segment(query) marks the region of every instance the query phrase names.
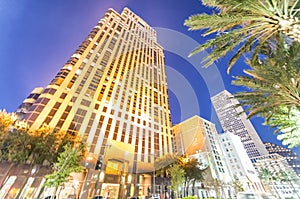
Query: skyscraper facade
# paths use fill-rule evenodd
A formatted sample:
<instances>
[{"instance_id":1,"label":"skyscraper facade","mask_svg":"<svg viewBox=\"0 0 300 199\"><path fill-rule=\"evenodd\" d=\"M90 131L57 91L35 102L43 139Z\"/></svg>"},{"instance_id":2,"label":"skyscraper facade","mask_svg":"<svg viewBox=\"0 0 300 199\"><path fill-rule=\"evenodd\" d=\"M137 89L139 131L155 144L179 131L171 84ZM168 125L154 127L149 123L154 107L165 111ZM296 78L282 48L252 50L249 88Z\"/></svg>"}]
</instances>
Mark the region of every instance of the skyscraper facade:
<instances>
[{"instance_id":1,"label":"skyscraper facade","mask_svg":"<svg viewBox=\"0 0 300 199\"><path fill-rule=\"evenodd\" d=\"M284 158L285 158L288 163L294 170L299 176L300 172L300 157L296 154L298 153L294 152L290 149L288 149L270 142L266 142L264 143L266 147L266 148L270 154L272 154L276 153L280 155Z\"/></svg>"},{"instance_id":2,"label":"skyscraper facade","mask_svg":"<svg viewBox=\"0 0 300 199\"><path fill-rule=\"evenodd\" d=\"M119 184L123 182L129 182L134 176L129 176L129 174L146 172L152 169L155 156L161 156L167 153L172 153L172 145L171 122L168 98L163 48L157 43L155 30L149 26L146 22L127 8L120 14L110 8L83 42L61 69L50 83L40 94L23 117L28 123L31 129L36 129L47 123L52 128L58 128L69 133L79 132L88 144L90 154L101 160L103 164L102 168L105 172L104 182ZM137 178L132 183L141 184ZM150 186L149 180L145 180L146 184ZM145 186L142 191L147 190ZM126 178L121 179L120 175Z\"/></svg>"},{"instance_id":3,"label":"skyscraper facade","mask_svg":"<svg viewBox=\"0 0 300 199\"><path fill-rule=\"evenodd\" d=\"M22 120L33 104L35 102L42 92L43 92L44 88L40 87L36 88L34 88L32 92L29 95L22 103L18 108L17 107L16 113L19 119Z\"/></svg>"},{"instance_id":4,"label":"skyscraper facade","mask_svg":"<svg viewBox=\"0 0 300 199\"><path fill-rule=\"evenodd\" d=\"M251 122L247 119L247 115L242 111L244 111L242 107L238 106L239 104L238 100L233 97L233 95L226 90L224 90L211 98L214 107L222 127L224 131L228 131L234 134L239 136L247 153L250 158L256 157L268 154L268 153L265 147L253 126Z\"/></svg>"},{"instance_id":5,"label":"skyscraper facade","mask_svg":"<svg viewBox=\"0 0 300 199\"><path fill-rule=\"evenodd\" d=\"M198 187L201 198L210 197L206 190L212 190L214 196L218 198L222 197L217 195L217 191L213 185L215 181L221 182L227 185L231 183L233 179L229 168L228 167L219 137L216 129L214 124L207 120L198 116L194 116L189 118L174 126L173 125L174 141L175 148L179 154L183 154L191 158L197 159L200 164L200 169L205 169L204 176L205 181L200 184L197 183L195 187ZM233 194L230 186L224 187L226 194L221 198L228 198L230 194Z\"/></svg>"},{"instance_id":6,"label":"skyscraper facade","mask_svg":"<svg viewBox=\"0 0 300 199\"><path fill-rule=\"evenodd\" d=\"M264 192L264 190L260 180L258 176L258 174L255 169L243 146L242 142L240 140L239 136L235 135L234 134L229 132L224 132L226 133L219 134L223 149L226 156L226 160L232 173L234 179L239 181L241 184L245 192Z\"/></svg>"},{"instance_id":7,"label":"skyscraper facade","mask_svg":"<svg viewBox=\"0 0 300 199\"><path fill-rule=\"evenodd\" d=\"M299 184L296 179L297 175L288 163L286 159L282 156L276 153L272 153L274 154L270 154L258 157L253 158L252 161L255 168L260 175L266 191L278 196L278 198L299 198ZM290 176L285 178L287 180L283 180L282 176ZM272 177L271 180L271 184L270 181L270 173Z\"/></svg>"}]
</instances>

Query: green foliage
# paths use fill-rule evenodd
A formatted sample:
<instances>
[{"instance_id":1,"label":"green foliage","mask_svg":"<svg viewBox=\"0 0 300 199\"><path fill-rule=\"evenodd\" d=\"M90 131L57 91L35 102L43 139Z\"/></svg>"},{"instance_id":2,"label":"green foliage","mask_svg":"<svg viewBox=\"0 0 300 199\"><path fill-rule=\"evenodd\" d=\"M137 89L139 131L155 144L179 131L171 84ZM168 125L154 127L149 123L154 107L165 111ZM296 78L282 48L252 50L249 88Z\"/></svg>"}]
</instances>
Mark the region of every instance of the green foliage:
<instances>
[{"instance_id":1,"label":"green foliage","mask_svg":"<svg viewBox=\"0 0 300 199\"><path fill-rule=\"evenodd\" d=\"M2 157L4 152L3 148L2 148L4 144L4 140L5 140L10 127L13 123L15 119L14 118L13 114L9 114L4 110L0 110L0 149L0 159L2 159L1 157Z\"/></svg>"},{"instance_id":2,"label":"green foliage","mask_svg":"<svg viewBox=\"0 0 300 199\"><path fill-rule=\"evenodd\" d=\"M265 118L265 124L270 126L276 128L275 133L281 132L277 139L283 140L283 144L287 145L291 148L296 146L300 146L300 124L299 120L300 114L300 69L299 65L300 57L300 25L299 16L300 0L294 0L276 1L274 0L202 0L202 4L214 8L218 11L210 15L206 14L199 14L191 17L185 21L185 25L189 26L191 30L205 29L203 36L213 34L217 35L198 47L190 55L200 52L209 48L213 49L209 55L204 59L207 67L221 57L233 51L235 51L228 65L228 73L239 57L246 53L249 58L248 63L252 70L245 70L246 75L236 77L232 84L246 87L249 91L241 92L234 95L241 101L241 106L246 106L249 113L249 118L255 115Z\"/></svg>"},{"instance_id":3,"label":"green foliage","mask_svg":"<svg viewBox=\"0 0 300 199\"><path fill-rule=\"evenodd\" d=\"M185 174L184 176L184 180L185 186L184 184L185 190L185 194L188 195L188 188L192 182L193 186L192 190L194 191L195 182L200 182L204 180L204 174L205 170L200 169L200 165L197 159L193 158L188 158L184 156L182 156L177 159L177 164L183 169Z\"/></svg>"},{"instance_id":4,"label":"green foliage","mask_svg":"<svg viewBox=\"0 0 300 199\"><path fill-rule=\"evenodd\" d=\"M57 160L59 154L64 150L64 146L68 144L73 146L78 144L82 142L80 136L76 133L70 134L63 131L57 129L53 129L46 125L44 125L38 129L29 131L28 129L24 128L19 128L13 125L14 121L15 123L20 122L14 119L15 118L13 114L9 114L5 112L0 112L0 155L0 160L5 160L10 161L16 163L25 163L36 164L41 165L45 163L47 164L51 164Z\"/></svg>"},{"instance_id":5,"label":"green foliage","mask_svg":"<svg viewBox=\"0 0 300 199\"><path fill-rule=\"evenodd\" d=\"M233 83L235 85L248 87L249 91L239 92L234 95L240 102L242 106L248 107L245 111L249 112L249 118L255 115L265 117L265 124L277 128L274 133L283 133L277 138L283 140L283 144L287 145L291 148L300 145L300 124L299 120L300 116L300 70L299 66L300 56L300 44L296 42L289 46L285 46L284 44L280 44L281 47L274 51L266 59L253 60L248 62L252 69L244 71L248 76L237 76Z\"/></svg>"},{"instance_id":6,"label":"green foliage","mask_svg":"<svg viewBox=\"0 0 300 199\"><path fill-rule=\"evenodd\" d=\"M276 176L274 175L273 174L270 170L266 168L262 168L259 172L259 177L264 181L268 182L268 183L276 179Z\"/></svg>"},{"instance_id":7,"label":"green foliage","mask_svg":"<svg viewBox=\"0 0 300 199\"><path fill-rule=\"evenodd\" d=\"M202 181L204 180L203 173L204 175L204 170L202 170L200 169L200 165L197 159L192 158L188 158L182 157L178 159L178 163L183 170L184 170L185 174L185 180L186 182L190 182L191 180Z\"/></svg>"},{"instance_id":8,"label":"green foliage","mask_svg":"<svg viewBox=\"0 0 300 199\"><path fill-rule=\"evenodd\" d=\"M205 14L200 14L192 16L185 21L185 25L189 26L189 30L194 30L205 29L203 36L206 36L212 34L218 35L195 49L190 55L193 55L207 49L212 48L212 52L204 59L205 66L209 66L216 60L234 50L236 50L229 63L228 68L228 73L239 57L240 57L245 53L252 51L255 59L265 42L273 39L277 34L282 33L292 38L296 41L300 41L299 29L298 24L300 23L297 17L299 17L299 5L297 0L276 1L272 0L202 0L202 3L207 6L218 9L216 13L209 15Z\"/></svg>"},{"instance_id":9,"label":"green foliage","mask_svg":"<svg viewBox=\"0 0 300 199\"><path fill-rule=\"evenodd\" d=\"M245 191L244 190L242 183L241 183L237 177L236 176L232 182L232 186L234 189L236 193L241 192Z\"/></svg>"},{"instance_id":10,"label":"green foliage","mask_svg":"<svg viewBox=\"0 0 300 199\"><path fill-rule=\"evenodd\" d=\"M25 162L29 159L32 149L33 145L32 147L33 140L31 136L25 131L21 130L16 130L13 132L8 133L6 138L4 142L5 142L5 153L2 154L1 158L7 160L9 160L16 163L27 163Z\"/></svg>"},{"instance_id":11,"label":"green foliage","mask_svg":"<svg viewBox=\"0 0 300 199\"><path fill-rule=\"evenodd\" d=\"M154 167L155 165L156 175L162 176L160 175L170 175L171 177L171 188L173 191L177 191L178 187L183 183L185 183L185 187L188 187L191 182L193 182L193 186L194 185L196 181L203 181L204 179L203 174L204 176L204 170L201 170L199 166L200 166L198 161L196 160L198 159L191 158L187 158L183 156L179 156L176 154L166 154L166 155L155 160Z\"/></svg>"},{"instance_id":12,"label":"green foliage","mask_svg":"<svg viewBox=\"0 0 300 199\"><path fill-rule=\"evenodd\" d=\"M179 187L184 181L185 172L184 171L178 164L174 164L167 169L169 170L167 170L171 177L171 188L172 190L177 192Z\"/></svg>"},{"instance_id":13,"label":"green foliage","mask_svg":"<svg viewBox=\"0 0 300 199\"><path fill-rule=\"evenodd\" d=\"M52 167L53 169L53 173L45 176L46 180L44 187L53 187L57 188L69 180L70 174L74 172L81 172L84 167L81 166L81 162L86 152L86 148L80 136L76 133L70 134L57 129L53 129L46 125L36 130L29 131L27 128L21 129L12 125L15 121L12 114L8 114L5 112L0 112L0 135L1 139L0 146L0 160L7 160L16 163L28 163L41 165L46 162L51 163L55 162Z\"/></svg>"},{"instance_id":14,"label":"green foliage","mask_svg":"<svg viewBox=\"0 0 300 199\"><path fill-rule=\"evenodd\" d=\"M86 147L82 144L79 146L74 146L74 147L69 144L67 144L62 148L64 148L64 152L60 153L57 161L53 166L53 173L45 176L46 180L45 184L43 185L46 187L57 187L61 186L66 182L68 182L71 173L76 172L81 172L84 168L81 164L81 162L84 156L83 152L85 148Z\"/></svg>"},{"instance_id":15,"label":"green foliage","mask_svg":"<svg viewBox=\"0 0 300 199\"><path fill-rule=\"evenodd\" d=\"M176 161L178 157L178 155L176 154L167 154L163 156L156 159L155 158L154 166L156 173L157 176L166 176L167 172L167 171Z\"/></svg>"},{"instance_id":16,"label":"green foliage","mask_svg":"<svg viewBox=\"0 0 300 199\"><path fill-rule=\"evenodd\" d=\"M2 137L4 132L7 132L9 128L13 123L14 122L14 118L13 114L9 114L4 110L0 110L0 136Z\"/></svg>"},{"instance_id":17,"label":"green foliage","mask_svg":"<svg viewBox=\"0 0 300 199\"><path fill-rule=\"evenodd\" d=\"M197 197L195 196L188 196L186 197L181 198L183 199L197 199Z\"/></svg>"}]
</instances>

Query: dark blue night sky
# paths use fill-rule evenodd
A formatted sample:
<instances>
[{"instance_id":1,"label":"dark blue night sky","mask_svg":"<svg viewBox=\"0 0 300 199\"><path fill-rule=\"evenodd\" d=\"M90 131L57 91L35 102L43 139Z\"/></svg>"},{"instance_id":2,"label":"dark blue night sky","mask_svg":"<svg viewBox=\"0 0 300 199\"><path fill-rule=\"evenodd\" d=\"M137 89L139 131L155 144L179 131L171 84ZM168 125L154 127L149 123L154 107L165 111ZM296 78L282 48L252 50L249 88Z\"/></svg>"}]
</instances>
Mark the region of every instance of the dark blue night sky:
<instances>
[{"instance_id":1,"label":"dark blue night sky","mask_svg":"<svg viewBox=\"0 0 300 199\"><path fill-rule=\"evenodd\" d=\"M165 48L165 57L172 118L174 124L196 114L217 124L217 130L221 131L210 101L210 96L225 89L233 93L244 88L231 86L232 77L242 73L242 69L246 67L242 59L238 62L229 76L226 72L226 65L228 58L223 58L210 68L206 69L201 66L202 54L189 58L187 56L197 44L206 41L201 36L199 31L189 31L183 24L185 19L194 14L212 11L205 7L197 0L77 0L53 0L49 1L25 0L1 0L0 5L0 64L1 68L0 79L0 109L5 109L9 112L13 112L33 88L47 85L92 29L108 8L112 8L119 12L126 6L157 30L159 43ZM263 141L268 141L279 144L271 129L261 125L263 119L257 118L252 120L255 127ZM300 150L297 148L298 155Z\"/></svg>"}]
</instances>

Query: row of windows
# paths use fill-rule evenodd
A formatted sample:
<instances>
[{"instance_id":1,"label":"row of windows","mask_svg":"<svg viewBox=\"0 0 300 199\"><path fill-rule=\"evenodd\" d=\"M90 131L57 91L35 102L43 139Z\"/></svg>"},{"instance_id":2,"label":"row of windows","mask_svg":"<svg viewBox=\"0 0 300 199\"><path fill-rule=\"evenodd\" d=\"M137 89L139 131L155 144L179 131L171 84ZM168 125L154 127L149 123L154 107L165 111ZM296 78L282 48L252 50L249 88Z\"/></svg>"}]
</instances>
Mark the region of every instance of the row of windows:
<instances>
[{"instance_id":1,"label":"row of windows","mask_svg":"<svg viewBox=\"0 0 300 199\"><path fill-rule=\"evenodd\" d=\"M124 89L120 86L116 89L117 82L114 82L119 75L124 76L127 70L133 71L133 75L141 74L141 77L151 82L155 79L162 81L163 76L159 75L163 62L163 58L160 52L156 52L154 48L149 48L143 47L141 42L137 39L133 38L136 35L127 33L125 37L132 37L133 42L127 42L128 46L124 45L117 49L116 53L112 54L119 41L119 33L117 32L110 36L108 31L113 32L107 28L113 28L122 31L122 27L114 23L108 24L107 22L106 32L99 32L99 28L104 24L99 22L99 26L94 28L86 40L81 45L78 49L77 56L72 56L67 63L68 67L61 69L51 83L60 86L69 74L71 70L74 74L70 81L66 85L70 90L77 80L81 82L75 90L77 94L84 92L89 96L93 97L105 72L106 72L105 76L112 78L105 83L100 91L98 99L101 101L103 96L107 101L113 96L114 92L118 91L116 95L118 94L122 100L128 88ZM152 106L152 103L160 104L167 103L167 98L161 95L161 92L166 93L166 86L157 82L152 84L149 83L150 87L155 87L159 92L148 89L146 89L139 94L123 100L126 107L130 104L131 112L141 115L138 107L144 106L145 111L154 112L154 121L158 122L160 118L165 117L166 121L167 116L163 111L156 108L146 110L148 105ZM86 110L78 109L69 127L70 132L78 131L87 113ZM60 107L60 102L57 102L47 116L43 122L50 123ZM121 129L121 124L117 122L114 127L114 132L113 139L119 139L117 132L119 131L122 133L121 138L124 142L126 130ZM130 82L131 88L135 89L140 83L144 84L142 78L126 78L125 80ZM41 102L40 106L33 106L31 122L35 120L39 112L43 110L44 106ZM74 73L75 67L73 67L85 52L90 60L85 60L80 66L79 70ZM69 112L70 106L61 114L58 125L61 126L67 117ZM113 60L120 50L125 51L126 47L131 51L117 60ZM88 97L83 99L79 98L81 105L88 107L92 104ZM85 132L86 134L91 128L95 115L93 115ZM96 131L95 138L99 138L101 126L100 122ZM104 138L107 139L109 135L110 123L106 128ZM95 41L89 54L84 51L91 45L91 41ZM146 126L147 122L138 118L135 121ZM52 95L57 91L53 89L49 89L44 91ZM60 99L65 99L68 93L64 92L60 94ZM162 130L157 124L153 124L153 128L158 131ZM112 61L110 67L104 72L104 69L108 64ZM139 36L143 37L144 32L138 31ZM158 141L155 144L155 149L159 150ZM125 63L129 60L132 63L126 66ZM147 62L151 66L145 66L143 62ZM99 104L95 104L95 109L99 109ZM151 98L142 98L149 94ZM158 139L158 133L156 133L154 139ZM88 61L92 62L87 68ZM111 110L110 114L114 114L114 110ZM156 63L153 69L151 64ZM129 142L132 143L132 138L129 138ZM76 97L71 100L75 102ZM98 33L99 38L95 38ZM138 50L132 51L133 48ZM101 51L106 48L106 51ZM145 76L146 73L150 76ZM90 84L87 86L87 81ZM150 121L148 126L151 126ZM145 150L145 147L140 150ZM153 96L153 103L151 94Z\"/></svg>"}]
</instances>

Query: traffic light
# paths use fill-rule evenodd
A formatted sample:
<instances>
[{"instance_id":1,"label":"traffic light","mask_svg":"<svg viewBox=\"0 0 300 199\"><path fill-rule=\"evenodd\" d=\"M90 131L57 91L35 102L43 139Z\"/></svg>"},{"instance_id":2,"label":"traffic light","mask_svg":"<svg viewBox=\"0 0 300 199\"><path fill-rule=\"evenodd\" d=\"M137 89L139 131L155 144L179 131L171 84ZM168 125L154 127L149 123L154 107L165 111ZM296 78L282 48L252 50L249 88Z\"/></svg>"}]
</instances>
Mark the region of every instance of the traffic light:
<instances>
[{"instance_id":1,"label":"traffic light","mask_svg":"<svg viewBox=\"0 0 300 199\"><path fill-rule=\"evenodd\" d=\"M96 163L95 170L101 170L102 164L102 157L99 157Z\"/></svg>"}]
</instances>

